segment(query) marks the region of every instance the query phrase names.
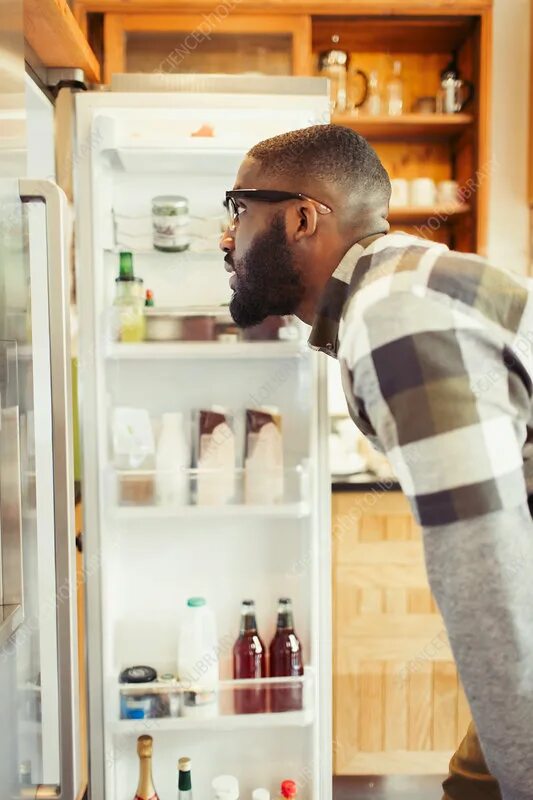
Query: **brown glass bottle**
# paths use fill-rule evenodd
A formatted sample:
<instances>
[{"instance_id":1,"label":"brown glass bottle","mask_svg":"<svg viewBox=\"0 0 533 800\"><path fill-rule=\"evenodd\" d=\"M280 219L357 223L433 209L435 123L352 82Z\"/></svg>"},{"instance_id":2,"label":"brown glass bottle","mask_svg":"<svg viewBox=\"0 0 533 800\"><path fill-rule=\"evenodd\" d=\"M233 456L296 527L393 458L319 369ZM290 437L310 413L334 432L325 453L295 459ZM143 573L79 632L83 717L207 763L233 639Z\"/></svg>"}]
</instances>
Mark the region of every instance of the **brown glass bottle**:
<instances>
[{"instance_id":1,"label":"brown glass bottle","mask_svg":"<svg viewBox=\"0 0 533 800\"><path fill-rule=\"evenodd\" d=\"M152 751L153 741L151 736L147 735L141 735L137 741L137 751L140 763L139 774L139 781L137 791L133 800L160 800L155 790L152 779Z\"/></svg>"},{"instance_id":2,"label":"brown glass bottle","mask_svg":"<svg viewBox=\"0 0 533 800\"><path fill-rule=\"evenodd\" d=\"M302 647L294 629L292 602L289 598L280 598L278 607L277 628L269 648L270 677L298 677L304 674ZM303 684L297 681L296 685L271 685L270 690L270 711L275 712L294 711L303 709Z\"/></svg>"},{"instance_id":3,"label":"brown glass bottle","mask_svg":"<svg viewBox=\"0 0 533 800\"><path fill-rule=\"evenodd\" d=\"M258 679L266 677L266 652L264 644L257 631L257 627L254 600L244 600L242 604L239 636L234 645L233 656L234 679ZM265 713L267 709L267 693L264 686L255 686L250 688L237 687L234 692L234 698L235 714Z\"/></svg>"}]
</instances>

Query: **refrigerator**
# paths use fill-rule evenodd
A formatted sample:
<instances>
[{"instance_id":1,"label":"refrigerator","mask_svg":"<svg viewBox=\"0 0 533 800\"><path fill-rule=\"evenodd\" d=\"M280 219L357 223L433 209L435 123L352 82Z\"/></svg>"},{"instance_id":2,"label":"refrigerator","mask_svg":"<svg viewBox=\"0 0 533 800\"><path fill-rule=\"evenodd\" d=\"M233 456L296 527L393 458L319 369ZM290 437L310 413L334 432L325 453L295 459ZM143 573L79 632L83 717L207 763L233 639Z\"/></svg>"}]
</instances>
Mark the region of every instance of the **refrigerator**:
<instances>
[{"instance_id":1,"label":"refrigerator","mask_svg":"<svg viewBox=\"0 0 533 800\"><path fill-rule=\"evenodd\" d=\"M136 738L144 733L153 737L153 778L160 798L177 797L176 768L179 757L191 757L194 797L211 798L211 780L222 773L237 776L243 800L257 787L266 787L277 798L282 779L295 780L300 800L327 800L331 797L332 747L330 560L330 480L327 459L326 364L307 346L305 325L292 324L268 341L243 340L228 328L218 337L209 321L231 298L218 241L225 190L232 188L241 159L255 142L282 132L329 121L328 87L322 79L249 76L117 75L109 90L77 94L75 175L77 292L79 319L79 387L83 465L84 544L86 557L90 796L96 800L127 800L135 795L138 771ZM177 715L153 706L154 683L135 688L144 710L128 716L123 709L129 690L118 678L124 669L141 665L175 676L178 640L188 597L203 597L216 617L220 671L216 711L197 715L184 713L183 687L175 683L165 689L167 699L180 695ZM196 412L215 407L232 416L235 456L230 466L207 468L192 461L183 468L187 499L177 504L161 502L157 494L158 469L153 461L163 414L182 414L189 446L194 447ZM305 673L281 683L269 677L248 685L233 681L232 648L239 631L241 600L255 600L259 633L267 646L275 631L278 598L289 597L293 603L296 632L302 643ZM135 275L154 293L155 309L180 310L184 327L189 314L202 318L210 333L164 341L117 341L115 296L121 251L131 251ZM246 489L245 413L260 407L274 407L282 419L283 462L276 495L251 498ZM152 198L172 195L187 198L192 235L188 249L175 253L152 247ZM143 464L121 463L117 417L126 408L140 414L146 426L133 437L145 443ZM269 700L258 713L239 713L238 692L263 691L267 698L284 689L300 700L277 711ZM202 500L200 485L217 489ZM155 445L146 440L147 418Z\"/></svg>"},{"instance_id":2,"label":"refrigerator","mask_svg":"<svg viewBox=\"0 0 533 800\"><path fill-rule=\"evenodd\" d=\"M69 303L67 256L67 204L54 179L54 133L55 115L53 99L25 69L21 5L3 2L0 42L0 798L38 797L74 800L80 793L79 715L74 512L74 483L72 463Z\"/></svg>"}]
</instances>

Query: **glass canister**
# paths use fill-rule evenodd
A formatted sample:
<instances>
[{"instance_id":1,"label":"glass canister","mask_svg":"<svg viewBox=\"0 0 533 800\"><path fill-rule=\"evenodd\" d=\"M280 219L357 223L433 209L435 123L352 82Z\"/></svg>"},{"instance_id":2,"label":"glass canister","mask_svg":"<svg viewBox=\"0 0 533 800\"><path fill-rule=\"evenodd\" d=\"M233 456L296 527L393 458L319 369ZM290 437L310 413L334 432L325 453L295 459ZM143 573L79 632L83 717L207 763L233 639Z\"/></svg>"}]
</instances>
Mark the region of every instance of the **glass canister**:
<instances>
[{"instance_id":1,"label":"glass canister","mask_svg":"<svg viewBox=\"0 0 533 800\"><path fill-rule=\"evenodd\" d=\"M321 53L319 59L319 71L320 75L329 79L330 83L330 107L332 113L342 113L346 111L347 107L347 70L349 57L347 52L335 49Z\"/></svg>"},{"instance_id":2,"label":"glass canister","mask_svg":"<svg viewBox=\"0 0 533 800\"><path fill-rule=\"evenodd\" d=\"M116 337L120 342L140 342L145 340L144 296L143 280L134 276L132 254L128 252L121 252L120 257L120 269L119 276L115 280L115 297L114 301Z\"/></svg>"},{"instance_id":3,"label":"glass canister","mask_svg":"<svg viewBox=\"0 0 533 800\"><path fill-rule=\"evenodd\" d=\"M187 250L190 244L190 223L188 201L186 197L169 195L152 198L153 245L156 249L169 252L179 252Z\"/></svg>"}]
</instances>

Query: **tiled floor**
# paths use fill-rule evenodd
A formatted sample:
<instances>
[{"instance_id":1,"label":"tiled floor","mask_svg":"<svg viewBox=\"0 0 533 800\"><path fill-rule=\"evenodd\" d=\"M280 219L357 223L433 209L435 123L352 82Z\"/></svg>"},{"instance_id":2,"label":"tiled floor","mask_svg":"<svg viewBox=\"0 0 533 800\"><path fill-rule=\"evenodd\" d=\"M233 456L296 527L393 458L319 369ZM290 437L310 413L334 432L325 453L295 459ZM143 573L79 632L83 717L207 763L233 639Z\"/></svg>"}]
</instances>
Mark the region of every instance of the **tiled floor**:
<instances>
[{"instance_id":1,"label":"tiled floor","mask_svg":"<svg viewBox=\"0 0 533 800\"><path fill-rule=\"evenodd\" d=\"M334 789L333 794L334 800L442 800L442 778L421 776L411 777L399 776L397 777L340 777L334 778Z\"/></svg>"}]
</instances>

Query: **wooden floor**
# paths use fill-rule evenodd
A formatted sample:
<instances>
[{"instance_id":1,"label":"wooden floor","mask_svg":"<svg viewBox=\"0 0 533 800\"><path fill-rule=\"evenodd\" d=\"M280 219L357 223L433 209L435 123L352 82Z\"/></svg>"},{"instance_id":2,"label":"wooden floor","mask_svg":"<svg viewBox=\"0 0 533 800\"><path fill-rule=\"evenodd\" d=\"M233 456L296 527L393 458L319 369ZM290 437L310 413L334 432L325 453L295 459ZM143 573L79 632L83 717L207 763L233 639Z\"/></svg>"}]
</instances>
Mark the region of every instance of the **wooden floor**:
<instances>
[{"instance_id":1,"label":"wooden floor","mask_svg":"<svg viewBox=\"0 0 533 800\"><path fill-rule=\"evenodd\" d=\"M334 787L333 794L334 800L442 800L442 778L421 776L411 777L404 776L394 777L343 777L334 777L333 783Z\"/></svg>"}]
</instances>

